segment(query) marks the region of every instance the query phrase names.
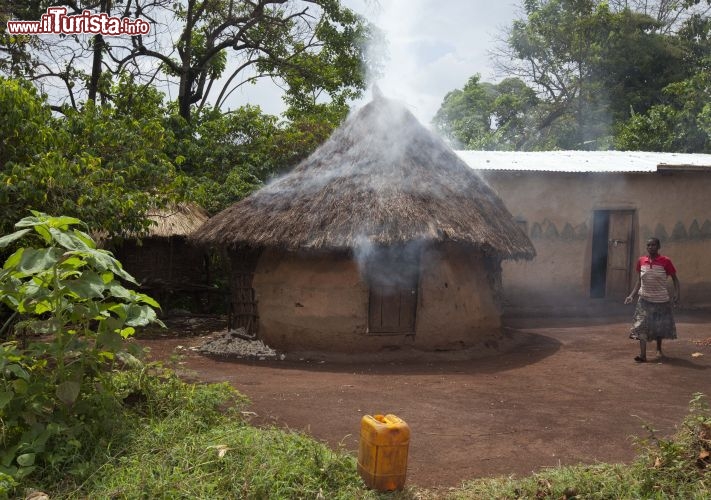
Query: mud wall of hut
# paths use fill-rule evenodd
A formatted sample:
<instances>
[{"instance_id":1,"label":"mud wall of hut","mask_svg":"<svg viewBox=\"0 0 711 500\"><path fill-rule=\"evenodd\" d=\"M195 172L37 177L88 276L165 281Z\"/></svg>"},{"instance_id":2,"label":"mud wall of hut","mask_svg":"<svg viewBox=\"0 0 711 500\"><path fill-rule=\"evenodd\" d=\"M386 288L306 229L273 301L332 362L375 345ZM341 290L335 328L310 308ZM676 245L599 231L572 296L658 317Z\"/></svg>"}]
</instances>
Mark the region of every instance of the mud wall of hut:
<instances>
[{"instance_id":1,"label":"mud wall of hut","mask_svg":"<svg viewBox=\"0 0 711 500\"><path fill-rule=\"evenodd\" d=\"M590 303L591 273L594 215L596 211L627 211L633 214L632 266L638 256L646 254L646 240L651 236L659 237L662 244L661 253L670 257L677 268L682 287L682 305L690 308L711 306L711 261L706 256L711 239L711 172L685 171L647 173L581 173L493 171L479 171L497 192L534 244L538 256L531 262L505 262L503 266L504 303L511 308L554 309L570 305ZM632 268L628 288L633 287L635 275Z\"/></svg>"},{"instance_id":2,"label":"mud wall of hut","mask_svg":"<svg viewBox=\"0 0 711 500\"><path fill-rule=\"evenodd\" d=\"M380 335L368 333L368 311L369 287L362 277L357 262L346 255L316 255L288 253L277 250L266 250L261 256L255 272L253 284L256 294L259 313L259 336L271 347L292 351L375 352L384 349L409 347L426 350L441 349L458 349L485 343L500 334L500 309L492 283L496 278L487 264L475 252L458 249L453 245L436 249L430 248L423 252L420 261L421 269L414 334Z\"/></svg>"},{"instance_id":3,"label":"mud wall of hut","mask_svg":"<svg viewBox=\"0 0 711 500\"><path fill-rule=\"evenodd\" d=\"M364 313L368 299L368 288L361 280L356 262L344 256L299 254L267 249L262 254L256 268L253 281L259 314L259 337L271 347L290 351L301 350L322 350L344 351L359 349L367 326L367 318Z\"/></svg>"},{"instance_id":4,"label":"mud wall of hut","mask_svg":"<svg viewBox=\"0 0 711 500\"><path fill-rule=\"evenodd\" d=\"M421 259L420 295L418 299L417 340L426 349L459 349L485 343L496 338L500 332L501 320L501 312L498 295L496 269L491 269L482 255L475 251L452 244L448 244L433 248L426 248Z\"/></svg>"}]
</instances>

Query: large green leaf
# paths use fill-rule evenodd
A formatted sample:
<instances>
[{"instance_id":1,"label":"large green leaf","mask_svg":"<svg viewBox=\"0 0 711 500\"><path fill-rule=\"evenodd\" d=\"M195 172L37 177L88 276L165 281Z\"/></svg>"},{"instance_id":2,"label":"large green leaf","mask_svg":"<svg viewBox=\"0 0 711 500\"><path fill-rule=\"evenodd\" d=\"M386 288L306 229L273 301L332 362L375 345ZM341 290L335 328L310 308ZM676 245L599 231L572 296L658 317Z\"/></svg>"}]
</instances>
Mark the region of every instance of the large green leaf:
<instances>
[{"instance_id":1,"label":"large green leaf","mask_svg":"<svg viewBox=\"0 0 711 500\"><path fill-rule=\"evenodd\" d=\"M86 233L80 230L74 229L73 234L86 245L87 249L88 248L96 249L96 245L95 241Z\"/></svg>"},{"instance_id":2,"label":"large green leaf","mask_svg":"<svg viewBox=\"0 0 711 500\"><path fill-rule=\"evenodd\" d=\"M75 225L81 225L82 221L76 218L67 216L61 216L57 217L49 217L47 221L48 225L52 228L58 228L64 230L68 230L70 226Z\"/></svg>"},{"instance_id":3,"label":"large green leaf","mask_svg":"<svg viewBox=\"0 0 711 500\"><path fill-rule=\"evenodd\" d=\"M34 230L42 237L46 245L50 245L52 241L52 236L48 228L44 225L36 225L35 227L34 225Z\"/></svg>"},{"instance_id":4,"label":"large green leaf","mask_svg":"<svg viewBox=\"0 0 711 500\"><path fill-rule=\"evenodd\" d=\"M31 217L26 217L22 219L15 224L15 227L19 228L24 227L33 227L41 224L45 224L45 220L37 216ZM39 212L32 212L39 215Z\"/></svg>"},{"instance_id":5,"label":"large green leaf","mask_svg":"<svg viewBox=\"0 0 711 500\"><path fill-rule=\"evenodd\" d=\"M8 373L13 375L19 379L28 381L30 377L28 372L24 368L16 364L12 364L5 368Z\"/></svg>"},{"instance_id":6,"label":"large green leaf","mask_svg":"<svg viewBox=\"0 0 711 500\"><path fill-rule=\"evenodd\" d=\"M53 240L60 244L63 247L69 250L87 250L92 249L81 239L75 235L52 227L48 230L52 236Z\"/></svg>"},{"instance_id":7,"label":"large green leaf","mask_svg":"<svg viewBox=\"0 0 711 500\"><path fill-rule=\"evenodd\" d=\"M66 230L70 228L68 226L81 224L81 221L77 218L66 216L53 217L37 211L31 211L35 216L23 218L15 224L15 227L34 227L39 225L43 225L52 228L57 228Z\"/></svg>"},{"instance_id":8,"label":"large green leaf","mask_svg":"<svg viewBox=\"0 0 711 500\"><path fill-rule=\"evenodd\" d=\"M22 274L29 276L50 269L57 264L63 253L59 248L43 248L39 249L27 248L23 253L18 266L18 271Z\"/></svg>"},{"instance_id":9,"label":"large green leaf","mask_svg":"<svg viewBox=\"0 0 711 500\"><path fill-rule=\"evenodd\" d=\"M73 381L66 381L59 384L56 389L56 395L61 402L67 405L72 405L77 399L79 395L80 389L80 383Z\"/></svg>"},{"instance_id":10,"label":"large green leaf","mask_svg":"<svg viewBox=\"0 0 711 500\"><path fill-rule=\"evenodd\" d=\"M26 248L21 248L16 251L6 260L4 264L3 269L9 269L13 268L18 265L21 260L23 254Z\"/></svg>"},{"instance_id":11,"label":"large green leaf","mask_svg":"<svg viewBox=\"0 0 711 500\"><path fill-rule=\"evenodd\" d=\"M112 303L110 304L106 303L106 309L117 316L123 321L127 318L128 314L129 305L121 303Z\"/></svg>"},{"instance_id":12,"label":"large green leaf","mask_svg":"<svg viewBox=\"0 0 711 500\"><path fill-rule=\"evenodd\" d=\"M19 455L16 460L18 464L19 465L23 467L28 467L34 465L35 459L35 453L24 453L26 454Z\"/></svg>"},{"instance_id":13,"label":"large green leaf","mask_svg":"<svg viewBox=\"0 0 711 500\"><path fill-rule=\"evenodd\" d=\"M136 294L136 299L139 301L159 309L161 308L160 304L154 299L151 297L145 294L139 293Z\"/></svg>"},{"instance_id":14,"label":"large green leaf","mask_svg":"<svg viewBox=\"0 0 711 500\"><path fill-rule=\"evenodd\" d=\"M103 293L105 286L101 276L96 273L87 271L81 274L79 278L66 283L67 288L76 294L80 298L84 300L89 299L101 299L104 297Z\"/></svg>"},{"instance_id":15,"label":"large green leaf","mask_svg":"<svg viewBox=\"0 0 711 500\"><path fill-rule=\"evenodd\" d=\"M22 230L0 237L0 248L4 248L13 242L21 238L26 234L32 230L28 229L22 229Z\"/></svg>"},{"instance_id":16,"label":"large green leaf","mask_svg":"<svg viewBox=\"0 0 711 500\"><path fill-rule=\"evenodd\" d=\"M113 272L116 275L132 283L136 284L135 279L127 272L123 269L119 261L116 260L109 251L98 249L91 249L80 252L81 254L86 256L91 262L96 269L102 272L109 271Z\"/></svg>"},{"instance_id":17,"label":"large green leaf","mask_svg":"<svg viewBox=\"0 0 711 500\"><path fill-rule=\"evenodd\" d=\"M128 300L133 300L135 293L128 289L124 287L119 283L115 281L111 281L108 285L107 289L111 296L117 298Z\"/></svg>"},{"instance_id":18,"label":"large green leaf","mask_svg":"<svg viewBox=\"0 0 711 500\"><path fill-rule=\"evenodd\" d=\"M54 305L51 301L47 300L43 300L36 303L34 309L34 313L38 315L44 314L46 312L50 312L54 310Z\"/></svg>"},{"instance_id":19,"label":"large green leaf","mask_svg":"<svg viewBox=\"0 0 711 500\"><path fill-rule=\"evenodd\" d=\"M150 306L133 304L128 307L127 316L125 324L128 326L144 326L156 320L157 318L155 311Z\"/></svg>"},{"instance_id":20,"label":"large green leaf","mask_svg":"<svg viewBox=\"0 0 711 500\"><path fill-rule=\"evenodd\" d=\"M60 276L63 279L69 279L74 276L81 274L83 268L87 267L87 262L83 259L76 255L72 255L67 257L66 253L59 265L62 272Z\"/></svg>"}]
</instances>

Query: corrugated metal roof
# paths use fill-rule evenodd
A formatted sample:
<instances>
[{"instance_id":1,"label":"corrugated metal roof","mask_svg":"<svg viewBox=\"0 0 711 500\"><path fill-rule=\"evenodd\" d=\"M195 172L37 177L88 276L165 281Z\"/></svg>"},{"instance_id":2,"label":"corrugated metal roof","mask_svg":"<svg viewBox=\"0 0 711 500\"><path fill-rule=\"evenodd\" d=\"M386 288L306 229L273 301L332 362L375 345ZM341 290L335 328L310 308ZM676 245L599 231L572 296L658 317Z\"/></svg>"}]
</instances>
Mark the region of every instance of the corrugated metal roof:
<instances>
[{"instance_id":1,"label":"corrugated metal roof","mask_svg":"<svg viewBox=\"0 0 711 500\"><path fill-rule=\"evenodd\" d=\"M647 152L603 151L554 151L532 152L474 151L455 151L471 168L485 170L549 171L558 172L655 172L659 170L676 170L688 168L696 170L707 168L711 171L711 154L694 154Z\"/></svg>"}]
</instances>

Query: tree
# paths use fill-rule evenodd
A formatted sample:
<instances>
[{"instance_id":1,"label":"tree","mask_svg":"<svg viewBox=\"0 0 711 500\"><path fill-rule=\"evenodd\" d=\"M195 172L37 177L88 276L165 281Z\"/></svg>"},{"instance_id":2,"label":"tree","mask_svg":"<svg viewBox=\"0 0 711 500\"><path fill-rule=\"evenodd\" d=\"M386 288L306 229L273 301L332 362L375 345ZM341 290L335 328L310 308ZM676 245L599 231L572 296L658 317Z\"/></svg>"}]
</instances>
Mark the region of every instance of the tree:
<instances>
[{"instance_id":1,"label":"tree","mask_svg":"<svg viewBox=\"0 0 711 500\"><path fill-rule=\"evenodd\" d=\"M615 145L621 149L700 153L711 153L711 108L708 104L711 100L711 18L696 14L687 18L677 33L678 43L683 53L683 59L688 75L670 83L662 90L659 101L645 110L633 114L625 121L619 125Z\"/></svg>"},{"instance_id":2,"label":"tree","mask_svg":"<svg viewBox=\"0 0 711 500\"><path fill-rule=\"evenodd\" d=\"M488 117L489 125L473 118L473 114L484 116L491 114L492 105L487 99L485 107L477 104L474 111L450 115L458 98L456 94L447 97L439 115L439 126L445 133L458 137L466 147L533 149L606 149L613 146L616 131L632 114L643 115L651 107L665 102L664 88L673 83L685 80L695 72L697 53L706 51L707 44L699 34L698 24L703 17L691 13L693 2L665 4L657 16L661 21L641 12L635 12L618 2L614 5L596 0L526 0L524 4L525 18L515 21L506 36L506 44L498 54L498 64L503 73L517 78L520 84L536 93L535 101L522 94L515 99L501 100L497 118ZM517 118L509 124L514 132L504 127L507 106ZM681 34L694 23L694 36ZM470 116L470 122L456 121L458 116ZM674 31L668 30L664 22L674 23ZM477 83L481 88L491 84Z\"/></svg>"},{"instance_id":3,"label":"tree","mask_svg":"<svg viewBox=\"0 0 711 500\"><path fill-rule=\"evenodd\" d=\"M56 43L43 46L44 51L35 50L28 44L18 45L18 39L0 38L4 50L14 54L11 60L31 61L26 64L5 62L4 69L14 76L23 76L44 85L55 85L54 89L43 87L54 97L78 109L85 98L92 100L98 95L107 100L111 77L127 72L144 84L177 88L177 107L179 115L189 122L194 107L202 108L211 103L214 108L223 109L229 96L237 87L268 77L284 87L288 104L295 107L307 106L327 97L340 105L358 95L365 86L365 47L372 31L365 21L335 0L118 0L61 1L71 14L85 8L118 16L142 18L151 21L151 35L122 36L105 39L98 36L88 41L75 36L42 38ZM22 9L12 4L9 10L14 16L37 19L50 0L38 0L34 9Z\"/></svg>"},{"instance_id":4,"label":"tree","mask_svg":"<svg viewBox=\"0 0 711 500\"><path fill-rule=\"evenodd\" d=\"M492 149L513 150L523 148L527 142L530 129L527 122L531 112L539 103L534 91L518 78L508 78L496 85L480 81L480 75L474 75L461 90L454 90L446 95L440 108L432 121L440 133L462 147L469 149Z\"/></svg>"},{"instance_id":5,"label":"tree","mask_svg":"<svg viewBox=\"0 0 711 500\"><path fill-rule=\"evenodd\" d=\"M105 38L102 34L91 36L47 34L37 35L11 35L0 26L0 54L5 53L5 57L0 59L0 70L9 76L26 79L34 82L42 92L51 95L51 109L61 112L66 104L78 110L85 100L95 100L100 96L105 102L113 76L129 71L135 76L140 75L148 81L153 81L159 73L159 68L141 68L118 65L112 57L126 41L120 37ZM65 7L68 16L81 14L84 10L119 18L137 16L156 24L165 8L173 4L172 0L36 0L26 3L9 0L0 0L0 12L4 12L4 17L37 22L49 7ZM142 35L143 43L159 49L161 31L154 27L148 35Z\"/></svg>"},{"instance_id":6,"label":"tree","mask_svg":"<svg viewBox=\"0 0 711 500\"><path fill-rule=\"evenodd\" d=\"M115 43L119 38L109 41L101 34L90 36L48 34L36 35L9 35L3 25L0 29L0 54L5 54L0 60L0 70L9 76L27 79L36 83L40 90L52 96L51 109L61 111L66 104L78 110L86 99L94 102L99 95L105 100L113 76L131 69L137 74L145 74L144 70L122 67L114 63L110 56L117 48ZM114 17L131 17L132 12L151 19L173 2L169 0L35 0L29 2L18 2L10 0L0 0L0 15L5 19L11 18L37 22L49 7L64 7L68 15L79 15L85 10ZM159 48L158 36L154 29L152 34L144 35L145 43ZM156 78L156 69L146 72L146 79Z\"/></svg>"},{"instance_id":7,"label":"tree","mask_svg":"<svg viewBox=\"0 0 711 500\"><path fill-rule=\"evenodd\" d=\"M0 77L0 129L2 133L0 137L0 168L9 163L23 164L29 162L39 154L55 145L54 134L54 120L49 109L33 87L26 82L18 80L9 80Z\"/></svg>"},{"instance_id":8,"label":"tree","mask_svg":"<svg viewBox=\"0 0 711 500\"><path fill-rule=\"evenodd\" d=\"M550 126L557 120L563 120L574 127L559 145L565 148L594 149L607 145L611 124L620 114L628 116L630 101L639 101L642 105L649 106L649 98L637 98L638 93L658 93L670 80L666 78L668 69L679 63L679 58L653 30L657 25L652 18L625 10L614 14L605 3L598 4L595 0L546 0L526 2L527 19L514 22L509 37L508 61L502 58L502 65L512 73L533 84L549 108L540 123L541 128ZM667 65L659 71L661 64Z\"/></svg>"},{"instance_id":9,"label":"tree","mask_svg":"<svg viewBox=\"0 0 711 500\"><path fill-rule=\"evenodd\" d=\"M622 150L637 150L692 153L711 153L711 90L711 79L708 72L699 72L690 79L671 84L664 89L666 103L653 106L642 114L634 114L622 125L616 137L615 146Z\"/></svg>"},{"instance_id":10,"label":"tree","mask_svg":"<svg viewBox=\"0 0 711 500\"><path fill-rule=\"evenodd\" d=\"M68 111L64 118L53 117L45 100L26 84L0 78L0 128L4 131L0 143L0 204L4 208L0 217L0 230L8 231L13 221L25 216L30 209L81 217L93 230L113 234L140 233L148 227L147 212L153 207L162 205L176 194L172 192L176 177L174 167L164 150L171 133L164 127L162 117L151 116L135 117L118 108L96 106L89 104L80 111ZM132 92L126 89L129 83L115 85L114 90L119 102ZM148 99L149 93L141 95Z\"/></svg>"},{"instance_id":11,"label":"tree","mask_svg":"<svg viewBox=\"0 0 711 500\"><path fill-rule=\"evenodd\" d=\"M699 15L704 17L708 14L711 3L700 0L609 0L608 1L612 11L617 12L628 10L650 17L656 21L657 31L668 34L676 31L680 26L687 22L690 17Z\"/></svg>"},{"instance_id":12,"label":"tree","mask_svg":"<svg viewBox=\"0 0 711 500\"><path fill-rule=\"evenodd\" d=\"M215 106L220 108L229 94L237 87L267 77L283 82L290 103L313 102L320 92L325 92L334 101L339 103L357 95L365 86L362 47L368 36L368 29L365 23L351 11L341 6L338 0L312 0L301 2L279 0L235 1L209 1L188 0L172 13L185 24L174 46L177 57L150 50L142 44L140 40L122 62L148 56L159 60L168 75L177 78L179 115L190 121L190 106L197 103L204 106L212 89L227 68L228 49L234 52L237 67L230 67L229 74L216 99Z\"/></svg>"}]
</instances>

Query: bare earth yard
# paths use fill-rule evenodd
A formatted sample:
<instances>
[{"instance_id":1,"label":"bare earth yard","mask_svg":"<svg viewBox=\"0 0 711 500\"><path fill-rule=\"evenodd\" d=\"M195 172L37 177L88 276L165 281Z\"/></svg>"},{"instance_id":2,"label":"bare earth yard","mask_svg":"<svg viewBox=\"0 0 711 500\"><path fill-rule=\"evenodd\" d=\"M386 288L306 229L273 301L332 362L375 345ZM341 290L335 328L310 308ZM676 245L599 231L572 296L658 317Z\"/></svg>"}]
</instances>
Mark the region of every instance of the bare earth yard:
<instances>
[{"instance_id":1,"label":"bare earth yard","mask_svg":"<svg viewBox=\"0 0 711 500\"><path fill-rule=\"evenodd\" d=\"M394 362L362 360L351 362L305 360L267 361L231 360L205 357L190 349L226 327L220 322L203 325L202 330L187 332L176 326L159 338L140 340L155 359L168 360L173 353L182 354L178 367L193 379L210 382L227 381L252 400L253 425L275 425L307 432L317 439L357 453L360 419L364 414L393 413L407 422L411 429L407 482L425 487L458 486L462 480L491 475L524 475L541 468L563 464L629 461L636 455L631 436L646 436L645 423L669 436L687 413L689 400L696 391L711 396L711 313L686 313L677 315L678 340L665 343L666 358L662 362L634 363L638 345L628 338L629 319L621 316L607 319L535 318L507 319L507 332L517 342L509 351L481 359ZM655 353L651 343L647 355Z\"/></svg>"}]
</instances>

